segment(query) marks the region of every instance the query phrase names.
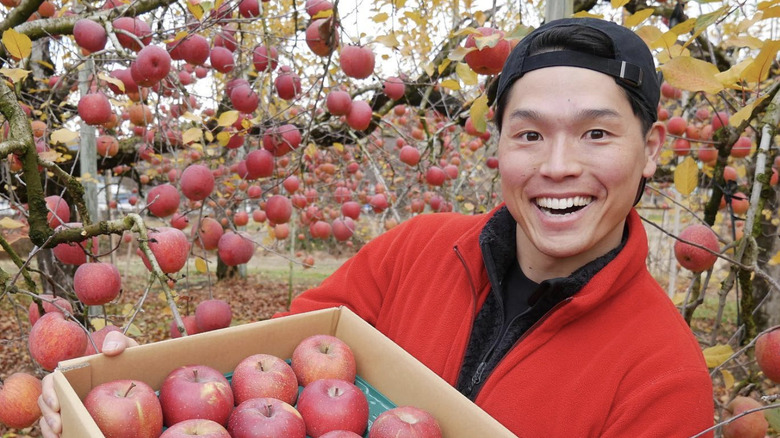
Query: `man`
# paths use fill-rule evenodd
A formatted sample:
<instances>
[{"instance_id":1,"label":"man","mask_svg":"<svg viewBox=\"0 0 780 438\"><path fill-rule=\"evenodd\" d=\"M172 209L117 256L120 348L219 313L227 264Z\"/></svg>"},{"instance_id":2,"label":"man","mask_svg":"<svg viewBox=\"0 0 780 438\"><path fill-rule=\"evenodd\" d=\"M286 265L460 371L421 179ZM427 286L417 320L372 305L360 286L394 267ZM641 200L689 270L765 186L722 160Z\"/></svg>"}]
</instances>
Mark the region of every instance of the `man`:
<instances>
[{"instance_id":1,"label":"man","mask_svg":"<svg viewBox=\"0 0 780 438\"><path fill-rule=\"evenodd\" d=\"M302 294L292 303L291 314L345 304L434 371L519 436L685 437L713 425L712 383L699 347L690 330L646 268L647 240L643 226L633 206L641 195L645 180L653 175L666 132L655 119L660 89L652 57L646 45L629 29L596 19L567 19L550 22L525 37L512 52L502 71L496 98L496 122L499 128L499 164L504 204L486 215L433 214L417 216L373 240L318 287Z\"/></svg>"}]
</instances>

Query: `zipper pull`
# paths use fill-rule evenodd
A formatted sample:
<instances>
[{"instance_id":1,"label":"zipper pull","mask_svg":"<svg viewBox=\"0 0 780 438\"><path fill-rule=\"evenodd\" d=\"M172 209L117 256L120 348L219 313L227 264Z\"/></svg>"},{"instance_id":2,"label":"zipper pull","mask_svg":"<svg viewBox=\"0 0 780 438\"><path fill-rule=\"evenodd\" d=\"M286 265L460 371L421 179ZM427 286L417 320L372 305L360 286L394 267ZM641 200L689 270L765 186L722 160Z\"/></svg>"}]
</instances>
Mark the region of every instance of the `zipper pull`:
<instances>
[{"instance_id":1,"label":"zipper pull","mask_svg":"<svg viewBox=\"0 0 780 438\"><path fill-rule=\"evenodd\" d=\"M482 374L483 374L487 364L484 360L483 362L481 362L471 380L472 385L470 389L470 393L472 391L474 387L480 384L482 380Z\"/></svg>"}]
</instances>

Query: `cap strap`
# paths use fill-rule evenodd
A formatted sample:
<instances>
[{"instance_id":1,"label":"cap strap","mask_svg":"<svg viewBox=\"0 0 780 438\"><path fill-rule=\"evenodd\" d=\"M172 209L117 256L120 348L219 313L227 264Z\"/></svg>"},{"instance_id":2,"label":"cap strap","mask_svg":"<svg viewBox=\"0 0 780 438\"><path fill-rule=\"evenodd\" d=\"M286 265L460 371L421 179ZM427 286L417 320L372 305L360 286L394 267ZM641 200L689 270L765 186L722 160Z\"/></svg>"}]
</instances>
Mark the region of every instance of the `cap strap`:
<instances>
[{"instance_id":1,"label":"cap strap","mask_svg":"<svg viewBox=\"0 0 780 438\"><path fill-rule=\"evenodd\" d=\"M562 50L541 53L527 58L523 61L522 74L534 70L548 67L561 66L568 66L584 68L600 72L622 80L628 84L635 87L640 87L643 79L643 72L637 65L622 61L601 57L578 51Z\"/></svg>"}]
</instances>

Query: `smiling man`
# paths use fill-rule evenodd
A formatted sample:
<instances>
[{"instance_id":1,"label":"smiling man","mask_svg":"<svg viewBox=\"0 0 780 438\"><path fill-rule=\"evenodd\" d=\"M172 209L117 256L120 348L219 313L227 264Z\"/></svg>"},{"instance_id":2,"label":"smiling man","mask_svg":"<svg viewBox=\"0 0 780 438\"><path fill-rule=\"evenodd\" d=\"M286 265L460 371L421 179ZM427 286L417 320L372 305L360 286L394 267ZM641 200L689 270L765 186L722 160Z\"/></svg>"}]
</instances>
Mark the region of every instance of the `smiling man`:
<instances>
[{"instance_id":1,"label":"smiling man","mask_svg":"<svg viewBox=\"0 0 780 438\"><path fill-rule=\"evenodd\" d=\"M294 299L291 314L346 304L520 437L689 437L713 424L712 385L700 348L681 316L646 268L647 236L634 206L643 192L644 181L653 175L665 135L664 126L656 121L659 85L651 52L638 36L619 25L595 19L569 19L550 22L526 36L512 52L500 76L495 111L499 132L499 158L504 204L482 216L442 213L419 215L371 241L319 286ZM57 432L60 423L50 378L46 378L40 405ZM116 355L132 342L118 336L107 341L104 352Z\"/></svg>"}]
</instances>

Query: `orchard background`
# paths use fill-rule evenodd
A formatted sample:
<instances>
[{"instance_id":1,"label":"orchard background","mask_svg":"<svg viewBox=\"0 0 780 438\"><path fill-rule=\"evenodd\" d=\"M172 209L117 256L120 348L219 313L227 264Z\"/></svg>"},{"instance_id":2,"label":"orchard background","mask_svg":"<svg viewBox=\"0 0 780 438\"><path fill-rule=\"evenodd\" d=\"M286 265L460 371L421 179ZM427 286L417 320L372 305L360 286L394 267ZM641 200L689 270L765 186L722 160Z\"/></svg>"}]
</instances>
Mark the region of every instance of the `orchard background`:
<instances>
[{"instance_id":1,"label":"orchard background","mask_svg":"<svg viewBox=\"0 0 780 438\"><path fill-rule=\"evenodd\" d=\"M0 111L3 116L0 204L0 379L22 371L41 377L48 371L28 353L32 313L60 311L90 334L112 325L143 343L171 337L176 327L197 330L192 321L197 304L219 298L231 305L233 325L267 318L286 307L293 296L318 283L370 239L415 215L441 212L484 213L500 203L496 154L497 133L490 119L499 70L508 51L546 16L542 1L309 0L139 1L1 0ZM780 324L778 169L780 1L580 1L568 5L575 16L595 16L620 23L636 31L653 50L664 78L659 114L670 133L657 175L649 183L639 207L652 243L648 266L691 325L712 371L716 422L729 421L726 407L736 396L753 398L772 435L780 431L779 389L757 363L754 346L758 337ZM717 234L717 263L698 273L682 268L672 248L690 224L705 224ZM114 265L118 272L92 271L74 288L76 267L88 261ZM122 280L106 299L86 298L118 277ZM0 425L3 436L38 435L37 426L16 430Z\"/></svg>"}]
</instances>

